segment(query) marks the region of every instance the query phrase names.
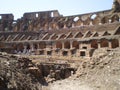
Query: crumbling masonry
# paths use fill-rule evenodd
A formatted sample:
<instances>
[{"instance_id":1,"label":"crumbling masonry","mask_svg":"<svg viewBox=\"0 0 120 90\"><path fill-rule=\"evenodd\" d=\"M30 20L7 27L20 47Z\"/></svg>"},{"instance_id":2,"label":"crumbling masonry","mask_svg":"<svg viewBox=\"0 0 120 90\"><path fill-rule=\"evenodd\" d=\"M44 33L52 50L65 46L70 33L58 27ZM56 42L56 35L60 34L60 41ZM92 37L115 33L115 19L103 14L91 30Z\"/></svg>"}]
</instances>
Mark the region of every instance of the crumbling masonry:
<instances>
[{"instance_id":1,"label":"crumbling masonry","mask_svg":"<svg viewBox=\"0 0 120 90\"><path fill-rule=\"evenodd\" d=\"M14 54L38 55L43 58L47 58L48 57L53 59L78 60L85 58L89 58L93 56L95 50L100 48L111 49L115 48L120 47L120 1L118 0L114 0L113 6L112 9L108 10L90 13L78 15L68 16L64 16L60 14L57 10L40 12L36 12L24 13L23 17L19 19L15 20L13 14L0 14L0 51L2 52L6 52Z\"/></svg>"}]
</instances>

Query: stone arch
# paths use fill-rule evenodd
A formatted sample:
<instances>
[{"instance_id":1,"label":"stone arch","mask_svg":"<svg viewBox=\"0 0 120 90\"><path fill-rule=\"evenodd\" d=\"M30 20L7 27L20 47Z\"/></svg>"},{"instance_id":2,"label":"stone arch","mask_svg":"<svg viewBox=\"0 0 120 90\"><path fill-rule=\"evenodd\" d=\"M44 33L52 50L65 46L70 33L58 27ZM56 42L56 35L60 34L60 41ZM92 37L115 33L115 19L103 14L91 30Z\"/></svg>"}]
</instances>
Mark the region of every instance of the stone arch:
<instances>
[{"instance_id":1,"label":"stone arch","mask_svg":"<svg viewBox=\"0 0 120 90\"><path fill-rule=\"evenodd\" d=\"M115 21L119 22L119 16L117 15L113 15L111 18L111 22L117 22Z\"/></svg>"},{"instance_id":2,"label":"stone arch","mask_svg":"<svg viewBox=\"0 0 120 90\"><path fill-rule=\"evenodd\" d=\"M79 42L77 41L73 41L72 46L76 48L74 49L79 49Z\"/></svg>"},{"instance_id":3,"label":"stone arch","mask_svg":"<svg viewBox=\"0 0 120 90\"><path fill-rule=\"evenodd\" d=\"M40 42L39 44L39 48L42 49L46 48L46 43L44 42Z\"/></svg>"},{"instance_id":4,"label":"stone arch","mask_svg":"<svg viewBox=\"0 0 120 90\"><path fill-rule=\"evenodd\" d=\"M92 40L91 43L91 48L93 48L97 49L98 48L98 44L97 40Z\"/></svg>"},{"instance_id":5,"label":"stone arch","mask_svg":"<svg viewBox=\"0 0 120 90\"><path fill-rule=\"evenodd\" d=\"M78 21L74 22L74 26L76 26L77 27L82 25L83 23L83 22L80 18Z\"/></svg>"},{"instance_id":6,"label":"stone arch","mask_svg":"<svg viewBox=\"0 0 120 90\"><path fill-rule=\"evenodd\" d=\"M70 49L70 42L68 41L67 40L64 44L64 48L69 49Z\"/></svg>"},{"instance_id":7,"label":"stone arch","mask_svg":"<svg viewBox=\"0 0 120 90\"><path fill-rule=\"evenodd\" d=\"M34 49L38 49L38 45L36 43L34 44L33 45Z\"/></svg>"},{"instance_id":8,"label":"stone arch","mask_svg":"<svg viewBox=\"0 0 120 90\"><path fill-rule=\"evenodd\" d=\"M103 47L108 47L109 45L109 43L107 39L101 39L100 42L100 46Z\"/></svg>"},{"instance_id":9,"label":"stone arch","mask_svg":"<svg viewBox=\"0 0 120 90\"><path fill-rule=\"evenodd\" d=\"M101 21L102 24L109 23L109 18L106 16L102 18Z\"/></svg>"},{"instance_id":10,"label":"stone arch","mask_svg":"<svg viewBox=\"0 0 120 90\"><path fill-rule=\"evenodd\" d=\"M22 43L19 43L17 46L17 51L20 52L18 51L23 52L24 46Z\"/></svg>"},{"instance_id":11,"label":"stone arch","mask_svg":"<svg viewBox=\"0 0 120 90\"><path fill-rule=\"evenodd\" d=\"M58 41L57 43L56 41L56 48L61 49L62 49L62 43Z\"/></svg>"},{"instance_id":12,"label":"stone arch","mask_svg":"<svg viewBox=\"0 0 120 90\"><path fill-rule=\"evenodd\" d=\"M83 20L83 24L86 25L90 25L91 20L89 16L84 22Z\"/></svg>"},{"instance_id":13,"label":"stone arch","mask_svg":"<svg viewBox=\"0 0 120 90\"><path fill-rule=\"evenodd\" d=\"M15 50L17 50L17 44L12 44L12 48Z\"/></svg>"},{"instance_id":14,"label":"stone arch","mask_svg":"<svg viewBox=\"0 0 120 90\"><path fill-rule=\"evenodd\" d=\"M114 48L115 48L119 47L119 41L117 39L113 39L111 42L111 47Z\"/></svg>"},{"instance_id":15,"label":"stone arch","mask_svg":"<svg viewBox=\"0 0 120 90\"><path fill-rule=\"evenodd\" d=\"M27 50L28 49L29 50L30 49L30 45L31 44L27 43L25 45Z\"/></svg>"},{"instance_id":16,"label":"stone arch","mask_svg":"<svg viewBox=\"0 0 120 90\"><path fill-rule=\"evenodd\" d=\"M92 21L93 26L94 25L98 25L101 24L101 20L99 16L96 16Z\"/></svg>"}]
</instances>

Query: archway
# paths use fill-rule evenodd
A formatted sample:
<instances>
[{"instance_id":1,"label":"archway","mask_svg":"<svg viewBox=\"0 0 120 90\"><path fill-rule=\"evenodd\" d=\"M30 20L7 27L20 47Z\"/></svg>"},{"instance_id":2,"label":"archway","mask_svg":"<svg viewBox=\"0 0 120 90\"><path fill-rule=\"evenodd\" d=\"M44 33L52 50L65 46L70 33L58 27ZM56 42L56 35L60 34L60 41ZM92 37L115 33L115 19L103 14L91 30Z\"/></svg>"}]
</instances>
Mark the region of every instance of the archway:
<instances>
[{"instance_id":1,"label":"archway","mask_svg":"<svg viewBox=\"0 0 120 90\"><path fill-rule=\"evenodd\" d=\"M98 45L97 40L92 40L91 43L91 48L93 48L97 49L98 47Z\"/></svg>"},{"instance_id":2,"label":"archway","mask_svg":"<svg viewBox=\"0 0 120 90\"><path fill-rule=\"evenodd\" d=\"M111 22L117 22L115 21L119 22L119 16L118 15L114 15L113 17L112 15Z\"/></svg>"},{"instance_id":3,"label":"archway","mask_svg":"<svg viewBox=\"0 0 120 90\"><path fill-rule=\"evenodd\" d=\"M40 42L39 44L39 48L42 49L46 48L46 43L44 42Z\"/></svg>"},{"instance_id":4,"label":"archway","mask_svg":"<svg viewBox=\"0 0 120 90\"><path fill-rule=\"evenodd\" d=\"M19 52L23 52L24 47L22 43L21 43L17 45L17 51Z\"/></svg>"},{"instance_id":5,"label":"archway","mask_svg":"<svg viewBox=\"0 0 120 90\"><path fill-rule=\"evenodd\" d=\"M60 42L56 42L56 48L58 49L62 49L62 43Z\"/></svg>"},{"instance_id":6,"label":"archway","mask_svg":"<svg viewBox=\"0 0 120 90\"><path fill-rule=\"evenodd\" d=\"M74 49L79 49L79 42L77 41L73 41L72 46L76 48Z\"/></svg>"},{"instance_id":7,"label":"archway","mask_svg":"<svg viewBox=\"0 0 120 90\"><path fill-rule=\"evenodd\" d=\"M64 48L69 49L70 49L70 42L68 41L64 43Z\"/></svg>"},{"instance_id":8,"label":"archway","mask_svg":"<svg viewBox=\"0 0 120 90\"><path fill-rule=\"evenodd\" d=\"M109 40L103 39L101 40L100 41L100 46L103 47L108 47L109 44L108 41Z\"/></svg>"},{"instance_id":9,"label":"archway","mask_svg":"<svg viewBox=\"0 0 120 90\"><path fill-rule=\"evenodd\" d=\"M119 47L119 41L117 39L113 39L111 42L112 48L116 48Z\"/></svg>"}]
</instances>

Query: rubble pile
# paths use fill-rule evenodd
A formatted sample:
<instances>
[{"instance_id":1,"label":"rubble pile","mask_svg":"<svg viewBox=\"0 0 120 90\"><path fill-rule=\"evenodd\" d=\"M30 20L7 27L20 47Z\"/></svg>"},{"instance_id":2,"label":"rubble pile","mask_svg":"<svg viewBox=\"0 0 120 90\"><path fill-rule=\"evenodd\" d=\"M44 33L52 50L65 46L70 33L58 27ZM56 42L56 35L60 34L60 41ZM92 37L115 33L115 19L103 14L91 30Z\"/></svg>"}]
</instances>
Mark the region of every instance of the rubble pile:
<instances>
[{"instance_id":1,"label":"rubble pile","mask_svg":"<svg viewBox=\"0 0 120 90\"><path fill-rule=\"evenodd\" d=\"M55 89L60 90L119 90L120 88L120 48L116 48L116 49L107 50L107 52L105 49L101 51L101 49L100 49L97 51L95 51L100 53L98 54L92 58L91 59L91 60L84 61L79 63L78 70L77 68L76 74L64 80L55 82L51 84L50 85L50 90L57 90ZM62 88L59 87L64 87L64 89ZM78 66L78 63L77 64ZM57 89L58 88L60 89Z\"/></svg>"},{"instance_id":2,"label":"rubble pile","mask_svg":"<svg viewBox=\"0 0 120 90\"><path fill-rule=\"evenodd\" d=\"M35 75L30 73L29 70L29 65L33 63L28 59L24 58L19 58L15 56L9 55L3 55L3 53L0 53L0 90L41 90L41 84L42 80L40 77L39 79L35 77Z\"/></svg>"}]
</instances>

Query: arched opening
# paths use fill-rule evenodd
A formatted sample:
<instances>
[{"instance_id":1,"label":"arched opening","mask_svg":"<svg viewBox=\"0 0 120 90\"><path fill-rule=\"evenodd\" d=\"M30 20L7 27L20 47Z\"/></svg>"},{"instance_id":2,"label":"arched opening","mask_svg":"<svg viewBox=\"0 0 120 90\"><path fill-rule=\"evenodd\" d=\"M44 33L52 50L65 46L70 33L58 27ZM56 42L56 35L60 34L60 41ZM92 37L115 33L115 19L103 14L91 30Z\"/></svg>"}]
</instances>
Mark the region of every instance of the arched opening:
<instances>
[{"instance_id":1,"label":"arched opening","mask_svg":"<svg viewBox=\"0 0 120 90\"><path fill-rule=\"evenodd\" d=\"M80 54L80 56L86 56L86 55L85 51L81 51Z\"/></svg>"},{"instance_id":2,"label":"arched opening","mask_svg":"<svg viewBox=\"0 0 120 90\"><path fill-rule=\"evenodd\" d=\"M112 48L116 48L119 47L119 41L117 39L113 39L111 42Z\"/></svg>"},{"instance_id":3,"label":"arched opening","mask_svg":"<svg viewBox=\"0 0 120 90\"><path fill-rule=\"evenodd\" d=\"M102 24L109 23L109 18L107 17L103 17L101 20L101 22Z\"/></svg>"},{"instance_id":4,"label":"arched opening","mask_svg":"<svg viewBox=\"0 0 120 90\"><path fill-rule=\"evenodd\" d=\"M98 47L98 45L97 40L92 40L91 43L91 48L93 48L97 49Z\"/></svg>"},{"instance_id":5,"label":"arched opening","mask_svg":"<svg viewBox=\"0 0 120 90\"><path fill-rule=\"evenodd\" d=\"M109 44L108 41L109 40L103 39L101 40L100 41L100 46L103 47L108 47Z\"/></svg>"},{"instance_id":6,"label":"arched opening","mask_svg":"<svg viewBox=\"0 0 120 90\"><path fill-rule=\"evenodd\" d=\"M23 52L24 47L22 43L21 43L17 45L17 52L19 53Z\"/></svg>"},{"instance_id":7,"label":"arched opening","mask_svg":"<svg viewBox=\"0 0 120 90\"><path fill-rule=\"evenodd\" d=\"M90 18L93 20L98 16L95 14L93 14L93 16L92 14Z\"/></svg>"},{"instance_id":8,"label":"arched opening","mask_svg":"<svg viewBox=\"0 0 120 90\"><path fill-rule=\"evenodd\" d=\"M52 51L47 51L47 55L52 55Z\"/></svg>"},{"instance_id":9,"label":"arched opening","mask_svg":"<svg viewBox=\"0 0 120 90\"><path fill-rule=\"evenodd\" d=\"M42 50L40 51L39 52L40 55L44 55L44 50Z\"/></svg>"},{"instance_id":10,"label":"arched opening","mask_svg":"<svg viewBox=\"0 0 120 90\"><path fill-rule=\"evenodd\" d=\"M30 49L30 45L28 43L27 45L27 49L29 50Z\"/></svg>"},{"instance_id":11,"label":"arched opening","mask_svg":"<svg viewBox=\"0 0 120 90\"><path fill-rule=\"evenodd\" d=\"M58 49L62 49L62 43L60 42L56 42L56 48Z\"/></svg>"},{"instance_id":12,"label":"arched opening","mask_svg":"<svg viewBox=\"0 0 120 90\"><path fill-rule=\"evenodd\" d=\"M97 16L92 20L92 24L95 25L100 25L101 24L101 20L99 16Z\"/></svg>"},{"instance_id":13,"label":"arched opening","mask_svg":"<svg viewBox=\"0 0 120 90\"><path fill-rule=\"evenodd\" d=\"M75 49L79 49L79 42L77 41L73 41L72 45Z\"/></svg>"},{"instance_id":14,"label":"arched opening","mask_svg":"<svg viewBox=\"0 0 120 90\"><path fill-rule=\"evenodd\" d=\"M68 55L68 51L63 51L62 54L63 56L67 56Z\"/></svg>"},{"instance_id":15,"label":"arched opening","mask_svg":"<svg viewBox=\"0 0 120 90\"><path fill-rule=\"evenodd\" d=\"M46 47L46 43L44 42L40 42L39 47L41 49L47 48Z\"/></svg>"},{"instance_id":16,"label":"arched opening","mask_svg":"<svg viewBox=\"0 0 120 90\"><path fill-rule=\"evenodd\" d=\"M83 21L83 24L86 25L90 25L91 20L89 16L87 19Z\"/></svg>"},{"instance_id":17,"label":"arched opening","mask_svg":"<svg viewBox=\"0 0 120 90\"><path fill-rule=\"evenodd\" d=\"M113 17L112 15L111 22L119 22L119 16L118 15L114 15Z\"/></svg>"},{"instance_id":18,"label":"arched opening","mask_svg":"<svg viewBox=\"0 0 120 90\"><path fill-rule=\"evenodd\" d=\"M69 49L70 49L70 41L69 43L68 41L64 43L64 48Z\"/></svg>"},{"instance_id":19,"label":"arched opening","mask_svg":"<svg viewBox=\"0 0 120 90\"><path fill-rule=\"evenodd\" d=\"M38 45L37 44L33 44L34 49L38 49Z\"/></svg>"}]
</instances>

